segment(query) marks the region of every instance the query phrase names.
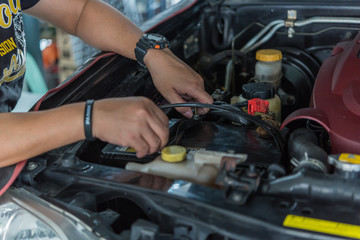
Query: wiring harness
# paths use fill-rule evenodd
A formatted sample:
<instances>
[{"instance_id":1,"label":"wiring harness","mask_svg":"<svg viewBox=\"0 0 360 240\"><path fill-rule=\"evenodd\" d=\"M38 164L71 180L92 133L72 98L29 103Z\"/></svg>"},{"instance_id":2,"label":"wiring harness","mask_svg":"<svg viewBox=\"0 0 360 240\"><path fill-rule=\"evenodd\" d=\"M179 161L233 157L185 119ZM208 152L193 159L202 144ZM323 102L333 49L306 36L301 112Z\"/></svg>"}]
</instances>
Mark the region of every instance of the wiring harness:
<instances>
[{"instance_id":1,"label":"wiring harness","mask_svg":"<svg viewBox=\"0 0 360 240\"><path fill-rule=\"evenodd\" d=\"M270 124L259 118L255 116L250 115L242 111L239 107L243 105L237 106L239 105L232 105L222 102L214 102L214 104L209 104L194 102L189 102L187 103L179 103L163 105L159 106L160 109L174 108L179 107L206 108L210 110L208 114L212 114L220 116L239 124L248 125L254 124L264 129L275 141L280 151L284 152L285 141L279 130Z\"/></svg>"}]
</instances>

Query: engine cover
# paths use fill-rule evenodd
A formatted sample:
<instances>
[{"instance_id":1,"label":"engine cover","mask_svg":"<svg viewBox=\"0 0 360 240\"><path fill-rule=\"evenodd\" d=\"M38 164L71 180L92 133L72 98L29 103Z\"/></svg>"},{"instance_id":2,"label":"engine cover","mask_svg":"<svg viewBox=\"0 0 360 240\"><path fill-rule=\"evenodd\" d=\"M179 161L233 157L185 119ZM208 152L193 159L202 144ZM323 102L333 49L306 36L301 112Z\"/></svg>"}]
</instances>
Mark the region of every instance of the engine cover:
<instances>
[{"instance_id":1,"label":"engine cover","mask_svg":"<svg viewBox=\"0 0 360 240\"><path fill-rule=\"evenodd\" d=\"M354 40L340 43L336 45L332 52L332 56L324 62L320 70L315 83L309 108L301 109L290 114L282 124L282 128L295 120L304 119L309 119L317 122L323 126L329 133L332 146L332 153L344 153L344 152L360 154L360 61L360 32Z\"/></svg>"}]
</instances>

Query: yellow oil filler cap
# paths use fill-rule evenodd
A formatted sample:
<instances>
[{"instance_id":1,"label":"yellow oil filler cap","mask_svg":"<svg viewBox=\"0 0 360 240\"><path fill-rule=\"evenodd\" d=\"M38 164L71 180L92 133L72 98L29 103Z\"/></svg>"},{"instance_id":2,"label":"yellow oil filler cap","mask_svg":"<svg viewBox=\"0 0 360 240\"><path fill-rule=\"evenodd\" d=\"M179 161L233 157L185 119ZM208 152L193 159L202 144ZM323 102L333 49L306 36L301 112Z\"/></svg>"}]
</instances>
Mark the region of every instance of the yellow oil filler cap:
<instances>
[{"instance_id":1,"label":"yellow oil filler cap","mask_svg":"<svg viewBox=\"0 0 360 240\"><path fill-rule=\"evenodd\" d=\"M162 159L167 162L171 162L175 163L176 162L180 162L184 160L186 156L186 148L181 146L174 145L172 146L168 146L163 149L162 148L161 155Z\"/></svg>"},{"instance_id":2,"label":"yellow oil filler cap","mask_svg":"<svg viewBox=\"0 0 360 240\"><path fill-rule=\"evenodd\" d=\"M274 49L261 49L256 52L256 60L260 61L269 62L279 61L282 60L282 55L281 51Z\"/></svg>"}]
</instances>

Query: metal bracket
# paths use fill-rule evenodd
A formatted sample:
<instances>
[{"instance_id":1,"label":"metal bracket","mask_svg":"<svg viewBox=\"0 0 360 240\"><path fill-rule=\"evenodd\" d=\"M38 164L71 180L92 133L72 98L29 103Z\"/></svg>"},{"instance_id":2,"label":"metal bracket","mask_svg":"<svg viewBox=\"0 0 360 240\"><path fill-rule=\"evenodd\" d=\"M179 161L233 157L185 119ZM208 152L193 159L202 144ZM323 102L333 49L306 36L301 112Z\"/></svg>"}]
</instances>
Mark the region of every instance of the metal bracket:
<instances>
[{"instance_id":1,"label":"metal bracket","mask_svg":"<svg viewBox=\"0 0 360 240\"><path fill-rule=\"evenodd\" d=\"M250 166L243 165L242 167L238 168L235 167L233 162L229 162L223 165L222 169L217 178L216 183L222 186L226 186L227 190L225 192L225 198L229 201L236 204L240 205L244 204L252 193L256 192L260 184L261 177L264 173L254 165L248 165Z\"/></svg>"},{"instance_id":2,"label":"metal bracket","mask_svg":"<svg viewBox=\"0 0 360 240\"><path fill-rule=\"evenodd\" d=\"M287 19L285 21L285 27L288 28L288 38L292 38L295 33L294 26L295 21L297 20L297 10L288 10L287 13Z\"/></svg>"},{"instance_id":3,"label":"metal bracket","mask_svg":"<svg viewBox=\"0 0 360 240\"><path fill-rule=\"evenodd\" d=\"M185 40L183 45L184 57L187 59L200 51L199 40L198 34L197 33L190 36Z\"/></svg>"}]
</instances>

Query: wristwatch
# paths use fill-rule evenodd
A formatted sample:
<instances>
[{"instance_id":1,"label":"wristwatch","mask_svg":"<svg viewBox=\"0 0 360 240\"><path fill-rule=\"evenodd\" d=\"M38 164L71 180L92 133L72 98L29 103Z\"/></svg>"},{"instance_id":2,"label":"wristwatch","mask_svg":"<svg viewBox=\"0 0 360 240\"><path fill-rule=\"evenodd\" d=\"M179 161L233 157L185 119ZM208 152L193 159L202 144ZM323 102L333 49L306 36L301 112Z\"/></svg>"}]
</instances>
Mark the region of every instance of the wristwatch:
<instances>
[{"instance_id":1,"label":"wristwatch","mask_svg":"<svg viewBox=\"0 0 360 240\"><path fill-rule=\"evenodd\" d=\"M148 50L149 49L153 48L154 49L161 49L168 48L169 46L169 41L163 36L159 34L152 33L148 33L143 35L137 43L134 52L135 50L135 55L138 62L141 66L146 67L144 62L144 58Z\"/></svg>"}]
</instances>

